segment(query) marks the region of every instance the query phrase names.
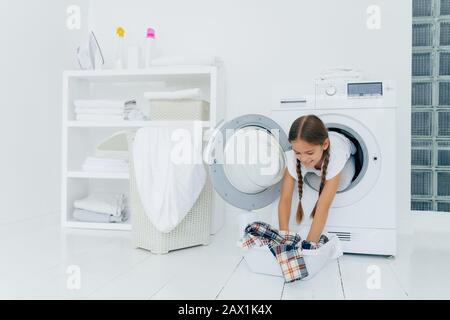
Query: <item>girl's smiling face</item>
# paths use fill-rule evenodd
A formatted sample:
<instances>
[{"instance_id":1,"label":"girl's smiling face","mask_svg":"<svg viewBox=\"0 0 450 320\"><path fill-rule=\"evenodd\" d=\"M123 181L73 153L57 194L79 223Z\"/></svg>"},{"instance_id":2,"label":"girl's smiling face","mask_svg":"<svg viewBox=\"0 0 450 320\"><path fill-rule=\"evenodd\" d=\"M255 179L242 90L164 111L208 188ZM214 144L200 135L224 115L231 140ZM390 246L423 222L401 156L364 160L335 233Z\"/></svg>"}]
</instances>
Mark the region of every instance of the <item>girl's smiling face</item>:
<instances>
[{"instance_id":1,"label":"girl's smiling face","mask_svg":"<svg viewBox=\"0 0 450 320\"><path fill-rule=\"evenodd\" d=\"M311 144L305 141L300 139L295 139L297 140L291 142L292 148L297 158L305 167L312 168L316 167L317 165L321 165L321 161L323 156L323 152L329 147L329 139L327 138L322 145L317 145Z\"/></svg>"}]
</instances>

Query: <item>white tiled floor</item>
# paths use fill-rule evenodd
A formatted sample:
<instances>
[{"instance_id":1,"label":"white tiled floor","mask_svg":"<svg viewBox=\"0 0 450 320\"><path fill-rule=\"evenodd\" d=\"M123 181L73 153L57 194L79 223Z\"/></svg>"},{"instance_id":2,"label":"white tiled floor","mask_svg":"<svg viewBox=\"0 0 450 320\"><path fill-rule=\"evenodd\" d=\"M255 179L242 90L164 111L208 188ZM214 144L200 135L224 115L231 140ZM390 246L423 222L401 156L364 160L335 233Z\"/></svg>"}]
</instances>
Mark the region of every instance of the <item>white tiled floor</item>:
<instances>
[{"instance_id":1,"label":"white tiled floor","mask_svg":"<svg viewBox=\"0 0 450 320\"><path fill-rule=\"evenodd\" d=\"M251 273L236 246L236 225L228 224L214 236L211 244L174 251L166 255L154 255L144 250L132 248L129 232L67 229L61 229L56 214L13 222L0 222L0 250L2 257L0 267L0 299L198 299L395 299L450 299L450 234L424 231L411 235L398 236L398 255L394 258L346 254L335 263L330 264L311 280L285 284L282 278ZM67 284L69 277L68 266L79 266L81 288L69 290ZM373 288L371 274L379 272L380 277L379 288Z\"/></svg>"}]
</instances>

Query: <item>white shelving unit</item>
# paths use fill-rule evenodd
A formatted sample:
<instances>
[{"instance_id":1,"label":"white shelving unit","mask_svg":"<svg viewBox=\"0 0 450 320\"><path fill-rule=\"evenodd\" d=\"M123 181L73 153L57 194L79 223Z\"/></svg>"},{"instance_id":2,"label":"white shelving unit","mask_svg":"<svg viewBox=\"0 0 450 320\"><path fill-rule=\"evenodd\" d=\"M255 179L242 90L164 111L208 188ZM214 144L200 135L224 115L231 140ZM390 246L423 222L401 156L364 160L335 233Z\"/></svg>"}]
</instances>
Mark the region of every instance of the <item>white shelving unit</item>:
<instances>
[{"instance_id":1,"label":"white shelving unit","mask_svg":"<svg viewBox=\"0 0 450 320\"><path fill-rule=\"evenodd\" d=\"M93 155L96 145L101 141L117 131L148 126L167 125L167 121L116 121L112 122L106 121L88 122L75 120L73 100L78 99L136 99L139 106L148 108L149 104L143 97L143 91L178 90L199 87L205 95L201 98L209 102L210 109L208 121L198 121L198 124L206 129L215 127L219 121L225 118L224 85L221 68L214 66L173 66L169 67L153 67L148 69L128 70L65 71L63 75L62 150L61 207L61 222L63 227L121 230L131 230L131 220L121 223L100 223L80 222L72 219L73 202L88 195L90 192L97 191L120 192L129 195L129 173L101 172L86 172L81 169L82 163L87 156ZM171 124L182 123L187 121L170 121Z\"/></svg>"}]
</instances>

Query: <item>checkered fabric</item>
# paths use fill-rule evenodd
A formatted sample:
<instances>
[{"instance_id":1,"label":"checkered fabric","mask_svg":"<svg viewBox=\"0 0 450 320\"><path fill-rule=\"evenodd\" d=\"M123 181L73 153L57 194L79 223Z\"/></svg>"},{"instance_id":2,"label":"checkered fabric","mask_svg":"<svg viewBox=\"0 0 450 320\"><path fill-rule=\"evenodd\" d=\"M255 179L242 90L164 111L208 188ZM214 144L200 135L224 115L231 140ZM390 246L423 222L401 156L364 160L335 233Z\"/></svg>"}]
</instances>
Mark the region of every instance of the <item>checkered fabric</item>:
<instances>
[{"instance_id":1,"label":"checkered fabric","mask_svg":"<svg viewBox=\"0 0 450 320\"><path fill-rule=\"evenodd\" d=\"M328 237L325 235L321 235L319 240L318 242L314 242L305 240L302 241L301 245L302 249L310 250L315 249L317 249L329 241Z\"/></svg>"},{"instance_id":2,"label":"checkered fabric","mask_svg":"<svg viewBox=\"0 0 450 320\"><path fill-rule=\"evenodd\" d=\"M263 222L254 222L246 226L244 235L241 241L241 246L244 248L250 248L254 246L260 246L267 245L270 250L277 260L281 268L286 283L287 282L293 282L309 275L302 255L301 253L302 247L298 245L302 238L296 233L292 233L285 231L280 231Z\"/></svg>"}]
</instances>

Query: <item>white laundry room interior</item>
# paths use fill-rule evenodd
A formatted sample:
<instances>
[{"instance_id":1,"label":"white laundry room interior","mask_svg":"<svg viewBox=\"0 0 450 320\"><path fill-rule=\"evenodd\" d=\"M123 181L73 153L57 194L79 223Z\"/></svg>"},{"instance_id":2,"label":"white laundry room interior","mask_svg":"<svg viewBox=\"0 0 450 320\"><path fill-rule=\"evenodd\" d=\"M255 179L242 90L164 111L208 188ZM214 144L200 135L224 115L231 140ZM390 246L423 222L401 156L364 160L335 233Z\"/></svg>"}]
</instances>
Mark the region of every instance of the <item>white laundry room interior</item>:
<instances>
[{"instance_id":1,"label":"white laundry room interior","mask_svg":"<svg viewBox=\"0 0 450 320\"><path fill-rule=\"evenodd\" d=\"M0 128L2 132L0 238L0 299L5 300L400 300L450 300L450 52L450 0L322 0L318 1L156 0L59 0L2 0L0 24L7 36L0 54L3 113Z\"/></svg>"}]
</instances>

